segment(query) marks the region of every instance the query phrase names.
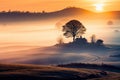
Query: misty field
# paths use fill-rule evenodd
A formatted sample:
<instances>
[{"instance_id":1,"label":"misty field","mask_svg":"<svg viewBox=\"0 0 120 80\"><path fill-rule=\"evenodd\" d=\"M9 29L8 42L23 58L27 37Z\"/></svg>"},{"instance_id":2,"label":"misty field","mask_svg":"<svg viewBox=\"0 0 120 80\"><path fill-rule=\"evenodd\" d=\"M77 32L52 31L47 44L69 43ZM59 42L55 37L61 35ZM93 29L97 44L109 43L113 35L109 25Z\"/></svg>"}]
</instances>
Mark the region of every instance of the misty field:
<instances>
[{"instance_id":1,"label":"misty field","mask_svg":"<svg viewBox=\"0 0 120 80\"><path fill-rule=\"evenodd\" d=\"M116 11L99 13L92 12L81 8L72 7L68 7L54 12L31 12L11 11L5 12L7 11L0 12L0 79L3 80L108 80L120 80L120 24L120 11Z\"/></svg>"}]
</instances>

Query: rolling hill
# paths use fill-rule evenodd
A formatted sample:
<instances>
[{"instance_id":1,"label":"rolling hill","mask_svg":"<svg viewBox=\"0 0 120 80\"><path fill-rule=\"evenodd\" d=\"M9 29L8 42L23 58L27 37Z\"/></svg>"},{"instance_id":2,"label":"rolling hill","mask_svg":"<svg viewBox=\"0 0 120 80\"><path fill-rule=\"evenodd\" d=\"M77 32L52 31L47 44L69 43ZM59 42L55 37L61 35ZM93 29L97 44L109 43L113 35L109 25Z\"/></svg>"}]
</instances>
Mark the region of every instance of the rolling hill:
<instances>
[{"instance_id":1,"label":"rolling hill","mask_svg":"<svg viewBox=\"0 0 120 80\"><path fill-rule=\"evenodd\" d=\"M12 11L4 12L6 11L0 12L0 22L4 22L19 21L26 21L41 20L56 19L60 18L58 19L63 18L72 18L70 17L76 18L91 19L104 19L102 18L107 19L120 19L120 15L119 17L120 11L113 11L109 12L97 13L93 12L80 8L73 7L69 7L58 11L50 12L33 12L35 13L29 12L24 12L16 11Z\"/></svg>"},{"instance_id":2,"label":"rolling hill","mask_svg":"<svg viewBox=\"0 0 120 80\"><path fill-rule=\"evenodd\" d=\"M61 67L51 66L35 65L31 65L15 64L0 64L0 79L3 80L34 80L32 79L37 80L107 80L105 79L114 80L119 80L120 78L119 73L115 73L102 71L90 69L78 68L67 68Z\"/></svg>"}]
</instances>

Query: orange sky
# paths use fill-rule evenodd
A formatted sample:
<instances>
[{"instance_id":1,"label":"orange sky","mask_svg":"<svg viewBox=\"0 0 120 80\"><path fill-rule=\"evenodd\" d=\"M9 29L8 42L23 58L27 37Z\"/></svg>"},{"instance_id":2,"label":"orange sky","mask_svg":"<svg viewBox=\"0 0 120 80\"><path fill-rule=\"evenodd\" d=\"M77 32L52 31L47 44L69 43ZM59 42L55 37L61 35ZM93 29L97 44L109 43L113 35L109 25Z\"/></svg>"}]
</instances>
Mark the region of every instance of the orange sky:
<instances>
[{"instance_id":1,"label":"orange sky","mask_svg":"<svg viewBox=\"0 0 120 80\"><path fill-rule=\"evenodd\" d=\"M49 11L53 11L62 9L69 6L74 6L79 7L90 10L95 11L95 6L93 5L97 4L100 4L101 3L105 5L103 7L104 11L108 11L113 10L111 11L116 10L120 10L119 6L120 8L119 2L120 4L120 0L0 0L0 11L6 10L4 11L13 10L28 11L43 11L41 10Z\"/></svg>"}]
</instances>

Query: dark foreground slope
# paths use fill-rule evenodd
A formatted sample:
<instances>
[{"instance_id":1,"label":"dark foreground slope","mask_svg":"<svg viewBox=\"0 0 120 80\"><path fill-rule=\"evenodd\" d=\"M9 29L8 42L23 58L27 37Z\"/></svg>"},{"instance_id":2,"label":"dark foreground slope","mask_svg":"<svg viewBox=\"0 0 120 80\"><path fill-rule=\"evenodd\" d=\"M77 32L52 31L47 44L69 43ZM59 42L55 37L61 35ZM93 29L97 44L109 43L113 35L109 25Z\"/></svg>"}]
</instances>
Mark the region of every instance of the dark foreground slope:
<instances>
[{"instance_id":1,"label":"dark foreground slope","mask_svg":"<svg viewBox=\"0 0 120 80\"><path fill-rule=\"evenodd\" d=\"M62 64L58 65L58 67L62 67L66 68L64 67L69 68L82 68L91 69L95 69L105 71L115 72L120 73L120 67L118 66L116 66L108 64L102 64L104 63L100 64L96 64L82 63L71 63L69 64Z\"/></svg>"},{"instance_id":2,"label":"dark foreground slope","mask_svg":"<svg viewBox=\"0 0 120 80\"><path fill-rule=\"evenodd\" d=\"M13 64L15 65L11 64L13 65L9 64L0 64L0 80L90 80L88 79L93 80L107 80L105 79L113 80L120 80L120 78L119 73L115 73L100 71L91 69L87 69L79 68L80 69L74 68L64 68L52 66L45 66L39 65L41 66L31 65L21 65Z\"/></svg>"}]
</instances>

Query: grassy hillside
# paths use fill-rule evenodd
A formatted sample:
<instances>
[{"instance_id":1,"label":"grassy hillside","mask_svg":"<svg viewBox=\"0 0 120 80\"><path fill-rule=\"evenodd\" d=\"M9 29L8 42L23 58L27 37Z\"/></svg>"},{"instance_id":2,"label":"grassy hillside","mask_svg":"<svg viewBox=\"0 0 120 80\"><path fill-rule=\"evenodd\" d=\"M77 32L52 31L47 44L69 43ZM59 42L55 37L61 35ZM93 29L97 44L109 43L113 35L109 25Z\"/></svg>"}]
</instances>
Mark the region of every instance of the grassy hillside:
<instances>
[{"instance_id":1,"label":"grassy hillside","mask_svg":"<svg viewBox=\"0 0 120 80\"><path fill-rule=\"evenodd\" d=\"M0 79L3 80L90 80L88 79L93 80L107 80L105 79L114 80L120 80L120 78L119 73L114 73L101 71L92 69L76 68L66 68L62 67L48 66L38 65L40 66L36 65L22 65L18 64L20 65L16 64L0 64Z\"/></svg>"}]
</instances>

